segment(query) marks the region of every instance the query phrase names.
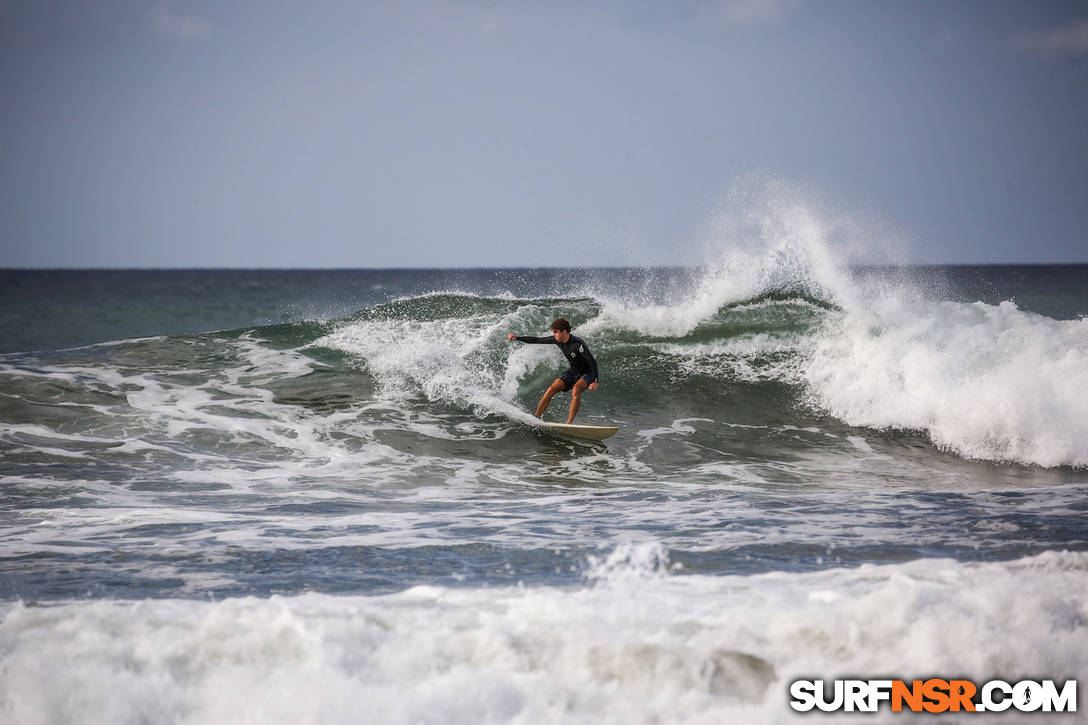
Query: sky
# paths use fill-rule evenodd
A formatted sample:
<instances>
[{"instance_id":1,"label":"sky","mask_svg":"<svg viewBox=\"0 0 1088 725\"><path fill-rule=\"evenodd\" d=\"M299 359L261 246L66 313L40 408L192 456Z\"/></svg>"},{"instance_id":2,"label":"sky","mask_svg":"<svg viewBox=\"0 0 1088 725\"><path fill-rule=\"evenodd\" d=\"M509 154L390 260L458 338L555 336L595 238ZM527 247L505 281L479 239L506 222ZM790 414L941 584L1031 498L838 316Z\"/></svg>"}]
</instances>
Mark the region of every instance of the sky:
<instances>
[{"instance_id":1,"label":"sky","mask_svg":"<svg viewBox=\"0 0 1088 725\"><path fill-rule=\"evenodd\" d=\"M0 0L0 267L244 268L618 266L699 264L716 217L730 214L747 186L772 183L805 190L806 203L869 220L874 249L893 236L913 263L1088 263L1088 3L1039 0L706 0L550 1L436 0L369 2L214 0Z\"/></svg>"}]
</instances>

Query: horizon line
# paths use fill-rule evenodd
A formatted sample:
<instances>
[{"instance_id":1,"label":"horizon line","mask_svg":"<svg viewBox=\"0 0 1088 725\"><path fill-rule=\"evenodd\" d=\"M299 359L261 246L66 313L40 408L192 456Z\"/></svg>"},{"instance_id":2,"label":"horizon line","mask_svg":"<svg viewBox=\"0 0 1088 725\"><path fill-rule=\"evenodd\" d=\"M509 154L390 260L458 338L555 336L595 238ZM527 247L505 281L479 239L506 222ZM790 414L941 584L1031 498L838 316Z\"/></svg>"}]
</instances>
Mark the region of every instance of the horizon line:
<instances>
[{"instance_id":1,"label":"horizon line","mask_svg":"<svg viewBox=\"0 0 1088 725\"><path fill-rule=\"evenodd\" d=\"M468 271L566 271L589 270L693 270L708 266L704 264L676 265L664 264L660 265L592 265L570 266L476 266L454 267L400 266L376 267L305 267L272 266L266 267L230 266L217 267L213 266L134 266L130 267L96 266L49 267L28 266L0 267L0 273L19 272L231 272L445 272ZM1088 264L1087 260L1075 262L932 262L892 263L860 263L843 265L849 268L913 268L1004 267L1084 266Z\"/></svg>"}]
</instances>

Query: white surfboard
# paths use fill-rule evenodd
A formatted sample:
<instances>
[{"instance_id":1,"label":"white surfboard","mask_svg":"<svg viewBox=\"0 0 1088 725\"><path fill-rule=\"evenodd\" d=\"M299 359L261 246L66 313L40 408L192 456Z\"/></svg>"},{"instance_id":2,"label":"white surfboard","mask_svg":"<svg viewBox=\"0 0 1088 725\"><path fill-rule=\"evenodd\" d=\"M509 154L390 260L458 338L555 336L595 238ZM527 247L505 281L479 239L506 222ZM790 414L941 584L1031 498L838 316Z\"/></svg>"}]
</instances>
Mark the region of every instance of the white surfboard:
<instances>
[{"instance_id":1,"label":"white surfboard","mask_svg":"<svg viewBox=\"0 0 1088 725\"><path fill-rule=\"evenodd\" d=\"M563 436L598 441L606 439L618 432L619 428L615 426L602 426L556 423L540 423L539 426L545 430Z\"/></svg>"}]
</instances>

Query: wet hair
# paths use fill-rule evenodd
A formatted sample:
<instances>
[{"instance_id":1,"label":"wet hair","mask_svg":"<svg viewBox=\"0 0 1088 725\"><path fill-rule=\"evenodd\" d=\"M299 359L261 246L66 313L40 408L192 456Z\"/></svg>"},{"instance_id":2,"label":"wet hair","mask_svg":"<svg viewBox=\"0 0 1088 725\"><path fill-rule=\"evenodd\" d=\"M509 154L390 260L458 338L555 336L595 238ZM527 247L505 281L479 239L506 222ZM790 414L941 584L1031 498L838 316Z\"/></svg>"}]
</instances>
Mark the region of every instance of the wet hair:
<instances>
[{"instance_id":1,"label":"wet hair","mask_svg":"<svg viewBox=\"0 0 1088 725\"><path fill-rule=\"evenodd\" d=\"M556 331L565 331L569 332L571 328L569 321L564 318L560 317L554 320L551 325L551 330Z\"/></svg>"}]
</instances>

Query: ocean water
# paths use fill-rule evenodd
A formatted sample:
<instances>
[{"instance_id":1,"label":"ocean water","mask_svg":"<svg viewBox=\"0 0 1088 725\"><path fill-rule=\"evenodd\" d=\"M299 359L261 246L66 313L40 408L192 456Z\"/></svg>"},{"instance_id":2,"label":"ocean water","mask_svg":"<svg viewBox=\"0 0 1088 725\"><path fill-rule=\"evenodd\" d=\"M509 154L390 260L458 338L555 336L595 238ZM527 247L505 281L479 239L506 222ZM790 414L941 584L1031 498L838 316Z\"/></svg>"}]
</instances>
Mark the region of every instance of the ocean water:
<instances>
[{"instance_id":1,"label":"ocean water","mask_svg":"<svg viewBox=\"0 0 1088 725\"><path fill-rule=\"evenodd\" d=\"M16 723L493 723L781 722L791 720L787 684L796 678L881 677L1056 678L1088 680L1088 267L856 267L818 235L786 234L690 269L363 271L6 271L0 281L0 721ZM558 314L569 318L601 363L601 386L584 399L579 421L621 426L605 444L565 441L532 428L527 412L564 365L553 347L508 343L505 333L543 334ZM565 396L545 416L565 420ZM867 722L912 719L885 712Z\"/></svg>"}]
</instances>

